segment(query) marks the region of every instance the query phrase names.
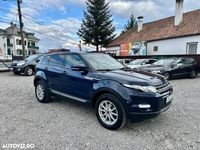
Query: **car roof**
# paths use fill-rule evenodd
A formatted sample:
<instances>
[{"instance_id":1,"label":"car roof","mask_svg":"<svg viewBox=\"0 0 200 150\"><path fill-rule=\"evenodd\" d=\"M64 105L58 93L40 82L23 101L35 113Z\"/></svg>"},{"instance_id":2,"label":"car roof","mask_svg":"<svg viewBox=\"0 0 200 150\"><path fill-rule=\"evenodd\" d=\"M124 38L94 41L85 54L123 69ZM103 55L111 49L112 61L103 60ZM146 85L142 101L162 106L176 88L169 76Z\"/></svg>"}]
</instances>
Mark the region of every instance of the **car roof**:
<instances>
[{"instance_id":1,"label":"car roof","mask_svg":"<svg viewBox=\"0 0 200 150\"><path fill-rule=\"evenodd\" d=\"M102 53L97 53L99 52L94 53L84 52L57 52L53 53L49 53L49 55L47 52L46 56L54 55L59 54L75 54L84 55L91 54L89 55L96 54L104 54Z\"/></svg>"}]
</instances>

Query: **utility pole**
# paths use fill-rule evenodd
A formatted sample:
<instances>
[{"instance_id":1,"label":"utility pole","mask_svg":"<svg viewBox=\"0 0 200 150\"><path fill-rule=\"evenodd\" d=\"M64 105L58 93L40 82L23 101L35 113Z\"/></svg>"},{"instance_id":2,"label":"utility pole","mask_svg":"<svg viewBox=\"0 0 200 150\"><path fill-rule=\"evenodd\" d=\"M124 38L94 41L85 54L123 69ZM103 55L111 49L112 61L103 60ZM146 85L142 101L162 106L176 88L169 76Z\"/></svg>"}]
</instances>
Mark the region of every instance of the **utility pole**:
<instances>
[{"instance_id":1,"label":"utility pole","mask_svg":"<svg viewBox=\"0 0 200 150\"><path fill-rule=\"evenodd\" d=\"M79 49L81 53L82 50L82 43L80 39L78 46L79 44Z\"/></svg>"},{"instance_id":2,"label":"utility pole","mask_svg":"<svg viewBox=\"0 0 200 150\"><path fill-rule=\"evenodd\" d=\"M24 60L26 56L25 49L25 44L24 39L23 28L22 15L21 10L21 6L22 0L17 0L18 11L19 19L20 28L21 38L22 50L23 54L23 58Z\"/></svg>"}]
</instances>

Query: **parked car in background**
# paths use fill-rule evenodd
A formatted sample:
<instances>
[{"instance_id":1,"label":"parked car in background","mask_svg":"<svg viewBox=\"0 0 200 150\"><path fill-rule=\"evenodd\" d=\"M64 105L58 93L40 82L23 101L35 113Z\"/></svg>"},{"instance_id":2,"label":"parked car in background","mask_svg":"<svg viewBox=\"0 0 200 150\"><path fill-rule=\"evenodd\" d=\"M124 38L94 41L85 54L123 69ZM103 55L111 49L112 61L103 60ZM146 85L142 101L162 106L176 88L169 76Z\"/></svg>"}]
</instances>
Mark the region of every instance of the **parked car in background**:
<instances>
[{"instance_id":1,"label":"parked car in background","mask_svg":"<svg viewBox=\"0 0 200 150\"><path fill-rule=\"evenodd\" d=\"M19 75L22 73L23 73L27 76L30 76L34 74L35 72L35 68L37 64L40 60L43 55L42 54L38 54L36 55L32 55L27 58L23 61L13 61L10 67L12 70L14 74Z\"/></svg>"},{"instance_id":2,"label":"parked car in background","mask_svg":"<svg viewBox=\"0 0 200 150\"><path fill-rule=\"evenodd\" d=\"M143 66L143 67L146 66L150 65L156 62L158 60L156 59L137 59L135 60L134 60L126 64L127 66L133 69L139 68Z\"/></svg>"},{"instance_id":3,"label":"parked car in background","mask_svg":"<svg viewBox=\"0 0 200 150\"><path fill-rule=\"evenodd\" d=\"M156 62L152 65L147 67L142 67L141 70L146 71L153 73L160 74L166 77L166 79L170 79L176 77L186 77L195 78L199 72L199 67L196 62L193 58L169 58L165 59L162 59Z\"/></svg>"},{"instance_id":4,"label":"parked car in background","mask_svg":"<svg viewBox=\"0 0 200 150\"><path fill-rule=\"evenodd\" d=\"M131 62L133 60L131 59L118 59L118 61L127 66L127 64Z\"/></svg>"},{"instance_id":5,"label":"parked car in background","mask_svg":"<svg viewBox=\"0 0 200 150\"><path fill-rule=\"evenodd\" d=\"M142 117L142 115L147 116L157 115L170 108L172 101L172 87L168 81L162 76L146 72L134 71L121 64L121 63L106 54L94 53L59 53L55 54L50 54L45 56L36 67L36 73L34 81L35 91L36 97L39 102L45 103L49 101L52 95L62 96L67 98L86 103L90 103L94 107L96 114L98 120L102 126L108 129L115 130L121 127L125 124L127 118L130 119L136 116Z\"/></svg>"}]
</instances>

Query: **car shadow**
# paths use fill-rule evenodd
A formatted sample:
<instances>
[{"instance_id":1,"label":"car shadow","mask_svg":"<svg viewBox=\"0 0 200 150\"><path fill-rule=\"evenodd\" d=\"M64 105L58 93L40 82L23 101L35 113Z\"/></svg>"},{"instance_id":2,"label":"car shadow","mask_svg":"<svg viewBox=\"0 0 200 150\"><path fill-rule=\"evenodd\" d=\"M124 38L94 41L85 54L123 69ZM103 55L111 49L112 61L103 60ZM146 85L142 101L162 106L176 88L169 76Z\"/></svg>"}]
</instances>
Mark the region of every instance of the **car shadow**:
<instances>
[{"instance_id":1,"label":"car shadow","mask_svg":"<svg viewBox=\"0 0 200 150\"><path fill-rule=\"evenodd\" d=\"M146 131L144 130L149 131L150 127L151 129L155 128L155 130L157 129L153 126L159 126L159 124L163 124L163 121L166 122L165 120L167 117L167 115L163 114L164 115L159 115L155 117L149 118L143 117L137 118L133 118L136 120L130 121L128 119L127 124L121 129L117 131L126 132L130 132L131 129L131 132L138 131L142 131L140 130ZM72 109L72 110L77 109L78 109L78 111L82 116L87 117L95 123L93 125L97 124L100 126L101 126L98 122L96 118L95 113L93 108L90 104L86 103L83 103L69 99L67 99L60 97L53 97L51 103L56 104L62 105L64 107L66 106ZM104 129L103 127L100 129ZM166 126L167 128L167 123Z\"/></svg>"}]
</instances>

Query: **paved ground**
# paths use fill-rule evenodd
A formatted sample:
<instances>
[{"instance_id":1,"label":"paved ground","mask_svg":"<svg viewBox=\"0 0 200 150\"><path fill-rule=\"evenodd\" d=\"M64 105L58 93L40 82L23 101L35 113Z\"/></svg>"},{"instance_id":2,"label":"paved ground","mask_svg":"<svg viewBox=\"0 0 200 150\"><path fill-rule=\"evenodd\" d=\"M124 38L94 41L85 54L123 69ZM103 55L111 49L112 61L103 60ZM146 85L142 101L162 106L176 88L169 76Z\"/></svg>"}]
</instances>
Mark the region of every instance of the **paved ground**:
<instances>
[{"instance_id":1,"label":"paved ground","mask_svg":"<svg viewBox=\"0 0 200 150\"><path fill-rule=\"evenodd\" d=\"M42 150L50 149L55 150L82 150L86 149L95 150L104 150L108 149L113 150L140 150L151 149L155 150L176 149L184 150L193 149L200 149L200 76L196 79L183 79L171 81L174 86L174 100L173 105L168 112L155 118L138 123L130 123L120 130L116 131L109 131L100 126L95 117L93 110L89 107L79 103L75 103L58 99L48 104L42 104L37 102L34 94L33 81L33 77L15 76L9 72L7 73L0 73L0 142L1 146L4 144L24 143L35 144L35 149Z\"/></svg>"}]
</instances>

